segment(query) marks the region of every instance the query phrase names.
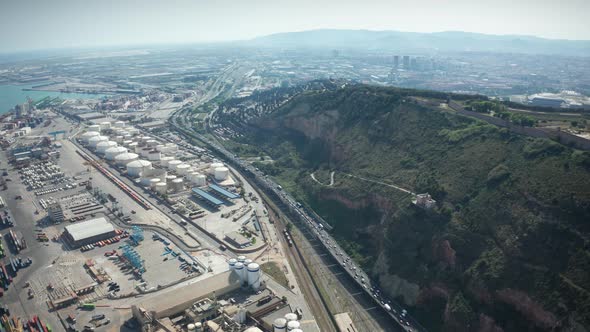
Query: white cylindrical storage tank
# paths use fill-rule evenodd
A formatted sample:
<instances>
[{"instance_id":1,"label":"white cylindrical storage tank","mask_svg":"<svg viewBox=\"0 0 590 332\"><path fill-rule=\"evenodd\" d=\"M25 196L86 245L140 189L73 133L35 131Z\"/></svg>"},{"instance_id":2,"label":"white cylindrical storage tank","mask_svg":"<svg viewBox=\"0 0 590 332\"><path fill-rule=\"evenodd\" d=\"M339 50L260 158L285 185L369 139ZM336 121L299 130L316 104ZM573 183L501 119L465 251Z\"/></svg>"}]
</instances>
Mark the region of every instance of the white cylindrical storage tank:
<instances>
[{"instance_id":1,"label":"white cylindrical storage tank","mask_svg":"<svg viewBox=\"0 0 590 332\"><path fill-rule=\"evenodd\" d=\"M172 160L174 160L174 158L172 157L165 156L160 158L160 165L164 167L168 167L168 163Z\"/></svg>"},{"instance_id":2,"label":"white cylindrical storage tank","mask_svg":"<svg viewBox=\"0 0 590 332\"><path fill-rule=\"evenodd\" d=\"M162 149L166 146L162 144L159 144L155 146L155 149L158 151L162 152Z\"/></svg>"},{"instance_id":3,"label":"white cylindrical storage tank","mask_svg":"<svg viewBox=\"0 0 590 332\"><path fill-rule=\"evenodd\" d=\"M126 166L128 175L132 177L139 177L146 169L150 169L152 167L152 163L148 161L144 160L138 159L127 164Z\"/></svg>"},{"instance_id":4,"label":"white cylindrical storage tank","mask_svg":"<svg viewBox=\"0 0 590 332\"><path fill-rule=\"evenodd\" d=\"M172 170L172 171L176 170L177 166L183 163L179 160L172 160L168 162L168 169Z\"/></svg>"},{"instance_id":5,"label":"white cylindrical storage tank","mask_svg":"<svg viewBox=\"0 0 590 332\"><path fill-rule=\"evenodd\" d=\"M195 324L191 324L193 323L187 325L187 330L193 332L195 329Z\"/></svg>"},{"instance_id":6,"label":"white cylindrical storage tank","mask_svg":"<svg viewBox=\"0 0 590 332\"><path fill-rule=\"evenodd\" d=\"M146 141L152 140L152 138L148 136L142 136L140 140L141 144L145 145L148 142Z\"/></svg>"},{"instance_id":7,"label":"white cylindrical storage tank","mask_svg":"<svg viewBox=\"0 0 590 332\"><path fill-rule=\"evenodd\" d=\"M165 194L167 191L167 184L164 182L160 182L155 185L155 191L160 194Z\"/></svg>"},{"instance_id":8,"label":"white cylindrical storage tank","mask_svg":"<svg viewBox=\"0 0 590 332\"><path fill-rule=\"evenodd\" d=\"M179 192L183 190L184 188L184 183L183 179L179 178L172 180L172 187L171 189L175 192Z\"/></svg>"},{"instance_id":9,"label":"white cylindrical storage tank","mask_svg":"<svg viewBox=\"0 0 590 332\"><path fill-rule=\"evenodd\" d=\"M198 174L193 177L192 181L195 186L201 187L206 185L206 176L202 174L196 173Z\"/></svg>"},{"instance_id":10,"label":"white cylindrical storage tank","mask_svg":"<svg viewBox=\"0 0 590 332\"><path fill-rule=\"evenodd\" d=\"M128 152L128 149L124 147L120 146L116 146L118 147L112 147L105 150L105 158L108 160L115 160L115 157L120 154Z\"/></svg>"},{"instance_id":11,"label":"white cylindrical storage tank","mask_svg":"<svg viewBox=\"0 0 590 332\"><path fill-rule=\"evenodd\" d=\"M223 164L218 162L213 162L215 163L211 163L209 167L209 173L213 175L214 174L216 169L224 166Z\"/></svg>"},{"instance_id":12,"label":"white cylindrical storage tank","mask_svg":"<svg viewBox=\"0 0 590 332\"><path fill-rule=\"evenodd\" d=\"M244 262L243 262L246 267L250 266L248 265L254 262L253 261L252 259L245 259Z\"/></svg>"},{"instance_id":13,"label":"white cylindrical storage tank","mask_svg":"<svg viewBox=\"0 0 590 332\"><path fill-rule=\"evenodd\" d=\"M112 141L102 141L104 142L100 142L96 145L96 149L97 153L101 154L105 154L106 150L110 149L108 148L113 148L118 146L118 144L116 142Z\"/></svg>"},{"instance_id":14,"label":"white cylindrical storage tank","mask_svg":"<svg viewBox=\"0 0 590 332\"><path fill-rule=\"evenodd\" d=\"M123 143L123 139L124 140L122 135L119 135L114 137L114 141L118 143Z\"/></svg>"},{"instance_id":15,"label":"white cylindrical storage tank","mask_svg":"<svg viewBox=\"0 0 590 332\"><path fill-rule=\"evenodd\" d=\"M195 325L195 332L202 332L203 330L202 323L200 322L196 322Z\"/></svg>"},{"instance_id":16,"label":"white cylindrical storage tank","mask_svg":"<svg viewBox=\"0 0 590 332\"><path fill-rule=\"evenodd\" d=\"M125 122L123 121L117 121L114 123L114 127L122 128L125 127Z\"/></svg>"},{"instance_id":17,"label":"white cylindrical storage tank","mask_svg":"<svg viewBox=\"0 0 590 332\"><path fill-rule=\"evenodd\" d=\"M132 142L128 144L128 148L132 151L134 152L138 152L139 148L138 143L136 142L134 142L130 141Z\"/></svg>"},{"instance_id":18,"label":"white cylindrical storage tank","mask_svg":"<svg viewBox=\"0 0 590 332\"><path fill-rule=\"evenodd\" d=\"M259 264L255 263L251 263L247 265L247 267L248 285L254 289L254 290L258 290L260 287L261 278L260 277L260 268Z\"/></svg>"},{"instance_id":19,"label":"white cylindrical storage tank","mask_svg":"<svg viewBox=\"0 0 590 332\"><path fill-rule=\"evenodd\" d=\"M106 130L111 128L111 123L107 121L105 121L100 123L100 129L102 130Z\"/></svg>"},{"instance_id":20,"label":"white cylindrical storage tank","mask_svg":"<svg viewBox=\"0 0 590 332\"><path fill-rule=\"evenodd\" d=\"M177 166L176 169L177 174L183 176L187 174L189 169L190 169L190 165L186 164L181 164Z\"/></svg>"},{"instance_id":21,"label":"white cylindrical storage tank","mask_svg":"<svg viewBox=\"0 0 590 332\"><path fill-rule=\"evenodd\" d=\"M130 127L132 128L127 128L128 133L133 136L137 135L139 132L139 130L135 128Z\"/></svg>"},{"instance_id":22,"label":"white cylindrical storage tank","mask_svg":"<svg viewBox=\"0 0 590 332\"><path fill-rule=\"evenodd\" d=\"M287 320L284 318L278 318L274 320L273 325L273 332L285 332L287 327Z\"/></svg>"},{"instance_id":23,"label":"white cylindrical storage tank","mask_svg":"<svg viewBox=\"0 0 590 332\"><path fill-rule=\"evenodd\" d=\"M156 140L152 139L147 141L146 140L146 145L149 147L154 147L159 144L158 143Z\"/></svg>"},{"instance_id":24,"label":"white cylindrical storage tank","mask_svg":"<svg viewBox=\"0 0 590 332\"><path fill-rule=\"evenodd\" d=\"M229 270L233 270L237 261L235 258L231 258L228 262L229 266Z\"/></svg>"},{"instance_id":25,"label":"white cylindrical storage tank","mask_svg":"<svg viewBox=\"0 0 590 332\"><path fill-rule=\"evenodd\" d=\"M150 186L151 180L151 178L147 177L143 177L143 175L140 179L140 184L145 187Z\"/></svg>"},{"instance_id":26,"label":"white cylindrical storage tank","mask_svg":"<svg viewBox=\"0 0 590 332\"><path fill-rule=\"evenodd\" d=\"M171 184L173 180L175 180L177 177L174 175L166 175L165 177L166 181L164 181L168 184Z\"/></svg>"},{"instance_id":27,"label":"white cylindrical storage tank","mask_svg":"<svg viewBox=\"0 0 590 332\"><path fill-rule=\"evenodd\" d=\"M81 135L81 139L83 143L88 144L89 139L96 136L100 136L100 133L97 131L87 131Z\"/></svg>"},{"instance_id":28,"label":"white cylindrical storage tank","mask_svg":"<svg viewBox=\"0 0 590 332\"><path fill-rule=\"evenodd\" d=\"M147 158L147 157L149 154L151 150L150 148L145 147L141 149L140 149L139 153L141 157Z\"/></svg>"},{"instance_id":29,"label":"white cylindrical storage tank","mask_svg":"<svg viewBox=\"0 0 590 332\"><path fill-rule=\"evenodd\" d=\"M93 148L97 148L96 147L98 143L108 141L108 137L106 136L94 136L89 139L88 142L89 147Z\"/></svg>"},{"instance_id":30,"label":"white cylindrical storage tank","mask_svg":"<svg viewBox=\"0 0 590 332\"><path fill-rule=\"evenodd\" d=\"M298 321L294 320L295 321L289 321L287 324L287 331L292 331L296 329L299 329L301 325Z\"/></svg>"},{"instance_id":31,"label":"white cylindrical storage tank","mask_svg":"<svg viewBox=\"0 0 590 332\"><path fill-rule=\"evenodd\" d=\"M97 124L92 124L94 125L91 125L87 127L87 131L92 132L99 132L101 130L101 126Z\"/></svg>"},{"instance_id":32,"label":"white cylindrical storage tank","mask_svg":"<svg viewBox=\"0 0 590 332\"><path fill-rule=\"evenodd\" d=\"M155 189L157 183L161 182L161 179L159 178L153 178L151 179L150 180L150 187L151 189Z\"/></svg>"},{"instance_id":33,"label":"white cylindrical storage tank","mask_svg":"<svg viewBox=\"0 0 590 332\"><path fill-rule=\"evenodd\" d=\"M159 161L161 158L161 152L155 150L151 150L147 157L149 161Z\"/></svg>"},{"instance_id":34,"label":"white cylindrical storage tank","mask_svg":"<svg viewBox=\"0 0 590 332\"><path fill-rule=\"evenodd\" d=\"M166 145L166 149L167 148L169 152L175 152L179 149L178 148L177 144L173 143L167 143Z\"/></svg>"},{"instance_id":35,"label":"white cylindrical storage tank","mask_svg":"<svg viewBox=\"0 0 590 332\"><path fill-rule=\"evenodd\" d=\"M244 276L245 269L243 263L238 261L234 266L234 269L240 278L240 281L243 283L245 279Z\"/></svg>"},{"instance_id":36,"label":"white cylindrical storage tank","mask_svg":"<svg viewBox=\"0 0 590 332\"><path fill-rule=\"evenodd\" d=\"M300 328L296 328L296 329L291 330L291 332L303 332Z\"/></svg>"},{"instance_id":37,"label":"white cylindrical storage tank","mask_svg":"<svg viewBox=\"0 0 590 332\"><path fill-rule=\"evenodd\" d=\"M293 313L286 313L284 317L287 321L288 322L292 321L296 321L298 318L297 314Z\"/></svg>"},{"instance_id":38,"label":"white cylindrical storage tank","mask_svg":"<svg viewBox=\"0 0 590 332\"><path fill-rule=\"evenodd\" d=\"M134 142L131 140L123 140L122 144L125 146L128 146Z\"/></svg>"},{"instance_id":39,"label":"white cylindrical storage tank","mask_svg":"<svg viewBox=\"0 0 590 332\"><path fill-rule=\"evenodd\" d=\"M126 140L132 140L132 135L131 135L127 133L122 133L123 135L123 139Z\"/></svg>"},{"instance_id":40,"label":"white cylindrical storage tank","mask_svg":"<svg viewBox=\"0 0 590 332\"><path fill-rule=\"evenodd\" d=\"M223 181L227 179L229 175L229 169L226 167L219 167L215 169L214 174L216 180L219 181Z\"/></svg>"},{"instance_id":41,"label":"white cylindrical storage tank","mask_svg":"<svg viewBox=\"0 0 590 332\"><path fill-rule=\"evenodd\" d=\"M242 255L241 255L237 257L238 262L242 262L243 263L246 259L246 257Z\"/></svg>"},{"instance_id":42,"label":"white cylindrical storage tank","mask_svg":"<svg viewBox=\"0 0 590 332\"><path fill-rule=\"evenodd\" d=\"M123 153L116 156L115 158L115 162L120 165L126 165L130 162L138 159L139 156L137 154L128 152L127 153Z\"/></svg>"}]
</instances>

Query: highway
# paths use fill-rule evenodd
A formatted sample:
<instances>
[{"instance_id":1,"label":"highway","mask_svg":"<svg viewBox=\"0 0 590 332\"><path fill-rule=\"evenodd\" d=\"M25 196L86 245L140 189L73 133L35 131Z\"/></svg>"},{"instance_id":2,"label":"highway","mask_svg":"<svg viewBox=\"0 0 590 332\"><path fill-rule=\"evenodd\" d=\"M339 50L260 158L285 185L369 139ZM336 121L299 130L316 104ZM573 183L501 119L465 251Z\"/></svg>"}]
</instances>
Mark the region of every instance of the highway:
<instances>
[{"instance_id":1,"label":"highway","mask_svg":"<svg viewBox=\"0 0 590 332\"><path fill-rule=\"evenodd\" d=\"M223 147L191 129L187 129L178 125L178 116L185 112L175 112L169 120L170 127L188 138L195 139L203 143L216 155L251 179L255 185L275 201L281 210L293 220L308 237L317 239L321 245L333 259L339 262L340 270L345 272L374 302L377 307L384 312L405 331L427 331L418 322L408 315L405 309L393 300L384 298L381 291L373 283L365 272L353 264L350 258L331 236L324 229L324 225L314 214L307 211L277 184L252 166L242 161ZM180 122L187 123L185 120Z\"/></svg>"}]
</instances>

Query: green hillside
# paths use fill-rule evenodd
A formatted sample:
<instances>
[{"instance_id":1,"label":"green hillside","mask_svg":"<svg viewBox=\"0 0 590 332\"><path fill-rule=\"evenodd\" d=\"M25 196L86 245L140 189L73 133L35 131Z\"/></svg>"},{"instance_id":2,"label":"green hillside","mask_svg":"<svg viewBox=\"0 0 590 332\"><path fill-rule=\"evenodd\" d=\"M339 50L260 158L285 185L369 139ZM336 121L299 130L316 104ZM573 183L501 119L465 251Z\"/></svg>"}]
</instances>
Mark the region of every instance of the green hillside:
<instances>
[{"instance_id":1,"label":"green hillside","mask_svg":"<svg viewBox=\"0 0 590 332\"><path fill-rule=\"evenodd\" d=\"M552 141L519 136L473 119L457 115L443 107L422 106L405 90L360 86L353 86L331 91L303 93L273 113L257 120L241 143L259 147L274 159L272 163L256 163L258 167L272 176L334 226L334 234L356 260L371 272L389 294L406 302L423 325L433 331L499 331L527 331L568 330L577 326L590 327L590 252L588 238L590 230L590 154L572 149ZM418 193L429 192L437 201L437 208L427 211L413 206L409 195L384 185L358 178L398 185ZM428 93L414 92L423 102ZM335 172L333 186L329 186L331 170ZM312 172L320 184L310 177Z\"/></svg>"}]
</instances>

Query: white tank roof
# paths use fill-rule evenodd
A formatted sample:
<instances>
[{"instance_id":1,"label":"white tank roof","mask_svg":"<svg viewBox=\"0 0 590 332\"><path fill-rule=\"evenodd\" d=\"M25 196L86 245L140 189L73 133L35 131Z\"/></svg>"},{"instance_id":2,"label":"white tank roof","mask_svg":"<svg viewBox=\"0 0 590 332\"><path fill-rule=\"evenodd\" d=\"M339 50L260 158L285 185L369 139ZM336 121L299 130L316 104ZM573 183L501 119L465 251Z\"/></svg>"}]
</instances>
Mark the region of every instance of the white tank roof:
<instances>
[{"instance_id":1,"label":"white tank roof","mask_svg":"<svg viewBox=\"0 0 590 332\"><path fill-rule=\"evenodd\" d=\"M286 327L287 321L285 318L278 318L274 320L273 325L275 327L282 328Z\"/></svg>"},{"instance_id":2,"label":"white tank roof","mask_svg":"<svg viewBox=\"0 0 590 332\"><path fill-rule=\"evenodd\" d=\"M106 150L105 149L105 153L124 153L128 151L127 148L120 146L113 146L115 147L111 147Z\"/></svg>"},{"instance_id":3,"label":"white tank roof","mask_svg":"<svg viewBox=\"0 0 590 332\"><path fill-rule=\"evenodd\" d=\"M106 136L102 136L98 135L100 136L94 136L89 138L89 142L97 142L104 141L108 140L108 137Z\"/></svg>"},{"instance_id":4,"label":"white tank roof","mask_svg":"<svg viewBox=\"0 0 590 332\"><path fill-rule=\"evenodd\" d=\"M257 327L250 327L245 330L243 331L246 332L264 332Z\"/></svg>"},{"instance_id":5,"label":"white tank roof","mask_svg":"<svg viewBox=\"0 0 590 332\"><path fill-rule=\"evenodd\" d=\"M148 167L152 165L152 163L148 161L139 159L126 164L128 165L125 166L130 167Z\"/></svg>"},{"instance_id":6,"label":"white tank roof","mask_svg":"<svg viewBox=\"0 0 590 332\"><path fill-rule=\"evenodd\" d=\"M285 319L289 322L292 321L296 321L298 317L295 313L288 313L284 315Z\"/></svg>"},{"instance_id":7,"label":"white tank roof","mask_svg":"<svg viewBox=\"0 0 590 332\"><path fill-rule=\"evenodd\" d=\"M116 142L112 141L102 141L97 144L97 148L102 147L108 148L112 147L116 147L118 144Z\"/></svg>"},{"instance_id":8,"label":"white tank roof","mask_svg":"<svg viewBox=\"0 0 590 332\"><path fill-rule=\"evenodd\" d=\"M247 267L248 271L259 271L260 267L259 264L255 263L251 263L247 265Z\"/></svg>"},{"instance_id":9,"label":"white tank roof","mask_svg":"<svg viewBox=\"0 0 590 332\"><path fill-rule=\"evenodd\" d=\"M129 152L127 153L123 153L115 157L115 160L121 161L126 160L137 159L138 157L138 155L134 153L129 153Z\"/></svg>"},{"instance_id":10,"label":"white tank roof","mask_svg":"<svg viewBox=\"0 0 590 332\"><path fill-rule=\"evenodd\" d=\"M298 329L300 327L300 323L298 321L294 320L287 322L287 329L289 330Z\"/></svg>"}]
</instances>

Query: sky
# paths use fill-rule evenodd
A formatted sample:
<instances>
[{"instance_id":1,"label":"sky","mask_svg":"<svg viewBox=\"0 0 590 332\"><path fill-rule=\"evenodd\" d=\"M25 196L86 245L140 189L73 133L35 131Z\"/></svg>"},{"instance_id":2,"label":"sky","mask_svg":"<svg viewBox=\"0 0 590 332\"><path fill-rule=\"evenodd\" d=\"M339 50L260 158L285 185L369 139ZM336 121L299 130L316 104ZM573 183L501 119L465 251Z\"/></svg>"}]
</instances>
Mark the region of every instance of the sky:
<instances>
[{"instance_id":1,"label":"sky","mask_svg":"<svg viewBox=\"0 0 590 332\"><path fill-rule=\"evenodd\" d=\"M421 32L462 31L496 34L510 34L529 35L557 39L578 39L590 40L590 24L587 17L590 12L590 0L355 0L117 0L0 0L0 52L9 52L40 49L128 45L193 43L200 42L241 40L274 33L328 28L347 29L391 30Z\"/></svg>"}]
</instances>

